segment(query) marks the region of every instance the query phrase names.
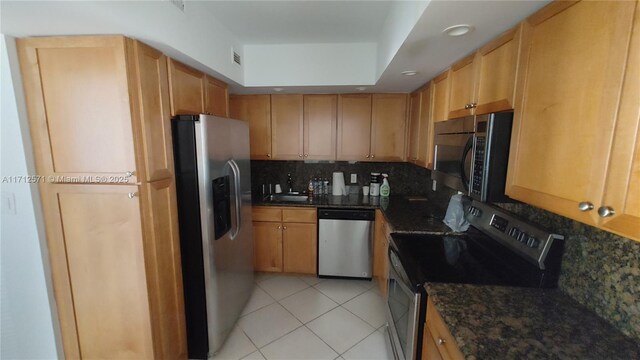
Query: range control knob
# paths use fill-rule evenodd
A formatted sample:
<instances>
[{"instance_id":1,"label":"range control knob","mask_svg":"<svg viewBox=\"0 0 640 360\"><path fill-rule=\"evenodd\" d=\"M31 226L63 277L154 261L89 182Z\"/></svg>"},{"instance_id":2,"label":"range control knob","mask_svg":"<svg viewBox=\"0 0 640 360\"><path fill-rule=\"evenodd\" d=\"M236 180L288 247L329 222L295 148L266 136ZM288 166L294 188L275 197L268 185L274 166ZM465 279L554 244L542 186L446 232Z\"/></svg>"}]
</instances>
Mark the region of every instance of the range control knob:
<instances>
[{"instance_id":1,"label":"range control knob","mask_svg":"<svg viewBox=\"0 0 640 360\"><path fill-rule=\"evenodd\" d=\"M476 217L480 217L482 212L481 211L481 210L473 206L470 206L468 210L468 212L472 215Z\"/></svg>"},{"instance_id":2,"label":"range control knob","mask_svg":"<svg viewBox=\"0 0 640 360\"><path fill-rule=\"evenodd\" d=\"M520 232L517 237L517 240L522 243L526 243L527 239L527 234L523 232Z\"/></svg>"},{"instance_id":3,"label":"range control knob","mask_svg":"<svg viewBox=\"0 0 640 360\"><path fill-rule=\"evenodd\" d=\"M528 247L533 248L537 248L539 244L539 240L533 236L529 236L526 243Z\"/></svg>"}]
</instances>

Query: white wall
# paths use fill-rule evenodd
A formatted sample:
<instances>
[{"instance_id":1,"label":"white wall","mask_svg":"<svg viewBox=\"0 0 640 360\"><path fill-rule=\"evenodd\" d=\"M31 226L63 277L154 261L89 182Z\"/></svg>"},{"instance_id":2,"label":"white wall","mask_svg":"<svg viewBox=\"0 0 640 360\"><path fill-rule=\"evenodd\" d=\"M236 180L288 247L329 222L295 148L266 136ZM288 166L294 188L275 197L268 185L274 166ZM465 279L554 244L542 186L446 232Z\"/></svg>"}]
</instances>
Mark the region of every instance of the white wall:
<instances>
[{"instance_id":1,"label":"white wall","mask_svg":"<svg viewBox=\"0 0 640 360\"><path fill-rule=\"evenodd\" d=\"M0 254L1 298L0 359L55 359L61 357L61 348L57 342L57 331L49 270L48 257L46 249L44 230L37 186L22 182L16 183L1 182L1 223ZM30 141L24 104L24 100L15 48L14 38L2 36L0 66L1 91L0 96L1 117L0 128L0 177L35 174L32 149Z\"/></svg>"},{"instance_id":2,"label":"white wall","mask_svg":"<svg viewBox=\"0 0 640 360\"><path fill-rule=\"evenodd\" d=\"M290 44L244 45L245 61L245 86L312 86L335 85L371 85L376 83L376 60L377 45L373 43L335 43L331 44Z\"/></svg>"}]
</instances>

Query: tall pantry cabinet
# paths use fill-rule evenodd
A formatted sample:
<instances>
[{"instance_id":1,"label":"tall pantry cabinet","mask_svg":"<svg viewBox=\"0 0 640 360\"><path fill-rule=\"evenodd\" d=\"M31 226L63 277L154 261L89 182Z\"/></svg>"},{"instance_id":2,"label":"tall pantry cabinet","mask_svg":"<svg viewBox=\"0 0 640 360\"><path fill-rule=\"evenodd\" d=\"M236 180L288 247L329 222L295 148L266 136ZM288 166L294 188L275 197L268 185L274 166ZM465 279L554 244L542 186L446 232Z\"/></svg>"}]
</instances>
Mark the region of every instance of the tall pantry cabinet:
<instances>
[{"instance_id":1,"label":"tall pantry cabinet","mask_svg":"<svg viewBox=\"0 0 640 360\"><path fill-rule=\"evenodd\" d=\"M142 43L120 36L19 38L18 47L38 174L45 178L39 183L43 205L55 297L65 358L109 358L186 359L186 338L170 124L169 85L167 77L167 57Z\"/></svg>"}]
</instances>

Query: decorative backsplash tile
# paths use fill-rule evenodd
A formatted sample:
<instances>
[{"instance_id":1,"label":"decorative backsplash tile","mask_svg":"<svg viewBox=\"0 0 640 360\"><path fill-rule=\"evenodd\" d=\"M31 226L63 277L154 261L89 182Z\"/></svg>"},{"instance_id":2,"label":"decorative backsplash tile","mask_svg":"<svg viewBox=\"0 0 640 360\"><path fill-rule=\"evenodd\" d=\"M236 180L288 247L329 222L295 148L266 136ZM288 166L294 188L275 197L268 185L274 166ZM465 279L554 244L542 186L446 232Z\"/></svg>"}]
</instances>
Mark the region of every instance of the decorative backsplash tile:
<instances>
[{"instance_id":1,"label":"decorative backsplash tile","mask_svg":"<svg viewBox=\"0 0 640 360\"><path fill-rule=\"evenodd\" d=\"M565 236L565 251L562 264L562 271L558 287L571 297L605 319L626 334L640 340L640 242L621 237L526 204L497 204L500 206L524 218Z\"/></svg>"}]
</instances>

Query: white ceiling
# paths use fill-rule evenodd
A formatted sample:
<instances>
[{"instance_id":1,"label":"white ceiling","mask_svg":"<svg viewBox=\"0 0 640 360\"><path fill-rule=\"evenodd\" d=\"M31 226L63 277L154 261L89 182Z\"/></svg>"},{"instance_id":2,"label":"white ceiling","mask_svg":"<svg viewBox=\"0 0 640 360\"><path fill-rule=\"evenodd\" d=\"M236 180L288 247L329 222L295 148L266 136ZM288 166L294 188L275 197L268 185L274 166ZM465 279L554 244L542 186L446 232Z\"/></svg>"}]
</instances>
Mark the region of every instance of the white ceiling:
<instances>
[{"instance_id":1,"label":"white ceiling","mask_svg":"<svg viewBox=\"0 0 640 360\"><path fill-rule=\"evenodd\" d=\"M377 41L388 12L391 2L387 1L325 1L212 1L207 3L214 17L236 36L243 44L294 44L327 43L372 42Z\"/></svg>"},{"instance_id":2,"label":"white ceiling","mask_svg":"<svg viewBox=\"0 0 640 360\"><path fill-rule=\"evenodd\" d=\"M329 93L336 92L357 92L356 87L364 86L366 92L408 92L414 90L456 61L547 4L549 0L465 1L452 0L384 1L304 1L300 0L278 1L186 1L184 13L165 0L145 1L12 1L0 0L0 29L4 35L33 36L86 34L123 34L145 41L175 58L201 70L209 72L228 82L232 93L272 93L274 87L284 88L283 92ZM454 38L441 34L445 27L462 23L474 25L476 30L465 36ZM232 49L243 56L243 67L232 63ZM409 78L399 73L405 70L417 70L419 74Z\"/></svg>"}]
</instances>

